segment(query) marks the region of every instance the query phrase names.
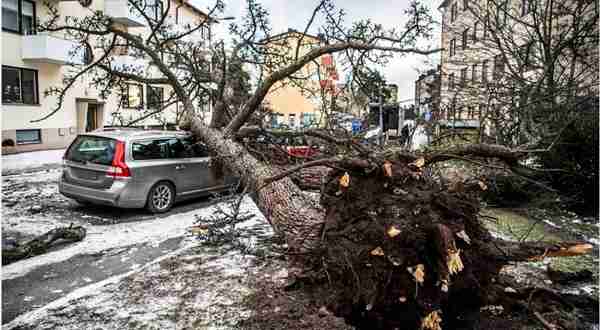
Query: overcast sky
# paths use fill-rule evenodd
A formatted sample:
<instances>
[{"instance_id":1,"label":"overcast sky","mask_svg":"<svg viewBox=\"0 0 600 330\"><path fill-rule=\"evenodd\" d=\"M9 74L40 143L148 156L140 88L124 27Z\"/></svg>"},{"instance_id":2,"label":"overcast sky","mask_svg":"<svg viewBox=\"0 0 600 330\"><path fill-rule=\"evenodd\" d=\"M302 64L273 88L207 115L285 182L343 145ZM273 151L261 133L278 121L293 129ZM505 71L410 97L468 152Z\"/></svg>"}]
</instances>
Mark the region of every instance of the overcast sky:
<instances>
[{"instance_id":1,"label":"overcast sky","mask_svg":"<svg viewBox=\"0 0 600 330\"><path fill-rule=\"evenodd\" d=\"M409 0L337 0L336 5L344 9L346 13L346 25L353 21L369 18L373 21L382 25L386 28L396 28L401 29L405 20L403 13L408 6ZM399 100L414 99L414 82L419 74L417 70L425 70L432 67L432 63L438 63L440 55L437 53L429 56L415 55L396 56L383 71L385 77L389 83L396 83L399 87ZM273 33L283 32L290 28L302 31L314 8L320 0L257 0L270 11L271 24ZM224 16L232 16L238 19L243 16L245 9L245 0L223 0L227 3ZM441 16L437 8L442 0L422 0L430 8L430 12L436 21L440 22ZM439 25L436 25L435 38L422 46L440 47ZM218 40L227 36L227 24L222 24L214 30ZM206 8L211 4L210 0L191 0L201 8ZM310 32L317 34L316 30Z\"/></svg>"}]
</instances>

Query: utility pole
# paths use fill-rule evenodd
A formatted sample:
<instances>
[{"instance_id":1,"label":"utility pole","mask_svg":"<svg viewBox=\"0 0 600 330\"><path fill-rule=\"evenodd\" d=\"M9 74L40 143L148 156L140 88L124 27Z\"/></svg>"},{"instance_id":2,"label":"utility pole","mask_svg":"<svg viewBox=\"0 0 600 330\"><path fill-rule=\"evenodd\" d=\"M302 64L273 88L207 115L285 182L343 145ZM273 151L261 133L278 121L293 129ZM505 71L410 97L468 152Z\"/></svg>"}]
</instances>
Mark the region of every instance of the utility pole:
<instances>
[{"instance_id":1,"label":"utility pole","mask_svg":"<svg viewBox=\"0 0 600 330\"><path fill-rule=\"evenodd\" d=\"M380 126L379 134L378 138L380 146L383 146L383 86L383 82L379 90L379 128Z\"/></svg>"}]
</instances>

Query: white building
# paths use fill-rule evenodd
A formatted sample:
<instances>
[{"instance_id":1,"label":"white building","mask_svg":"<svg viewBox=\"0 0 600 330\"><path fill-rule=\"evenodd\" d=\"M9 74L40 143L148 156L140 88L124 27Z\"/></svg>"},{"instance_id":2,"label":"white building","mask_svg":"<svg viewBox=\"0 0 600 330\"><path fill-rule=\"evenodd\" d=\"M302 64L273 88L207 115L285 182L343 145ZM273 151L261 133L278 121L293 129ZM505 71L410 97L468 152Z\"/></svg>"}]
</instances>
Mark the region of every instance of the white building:
<instances>
[{"instance_id":1,"label":"white building","mask_svg":"<svg viewBox=\"0 0 600 330\"><path fill-rule=\"evenodd\" d=\"M11 139L17 147L10 149L18 152L66 147L77 134L104 126L116 126L140 117L159 104L170 92L170 86L152 86L136 83L127 84L125 93L115 92L105 99L101 98L98 90L89 84L89 77L78 80L65 96L61 108L48 119L32 122L50 113L55 107L58 101L56 96L45 96L44 91L51 87L62 87L63 74L72 68L70 64L80 64L93 59L93 51L75 51L77 44L64 38L61 33L36 33L36 19L45 20L48 16L47 9L41 1L21 0L2 0L2 136L3 146ZM144 25L145 19L132 13L126 0L62 1L52 0L62 16L83 17L95 11L101 11L128 32L144 36L151 30ZM185 25L203 22L209 18L206 14L184 0L171 0L169 20L183 30ZM163 127L173 125L180 108L176 102L162 113L145 119L135 125ZM153 70L147 61L136 59L130 55L130 49L124 44L114 57L113 65L143 66L147 70ZM189 36L194 39L203 39L208 46L210 42L210 27L206 26ZM157 0L156 9L163 10L168 6ZM3 153L9 150L3 147ZM160 16L160 11L153 14Z\"/></svg>"}]
</instances>

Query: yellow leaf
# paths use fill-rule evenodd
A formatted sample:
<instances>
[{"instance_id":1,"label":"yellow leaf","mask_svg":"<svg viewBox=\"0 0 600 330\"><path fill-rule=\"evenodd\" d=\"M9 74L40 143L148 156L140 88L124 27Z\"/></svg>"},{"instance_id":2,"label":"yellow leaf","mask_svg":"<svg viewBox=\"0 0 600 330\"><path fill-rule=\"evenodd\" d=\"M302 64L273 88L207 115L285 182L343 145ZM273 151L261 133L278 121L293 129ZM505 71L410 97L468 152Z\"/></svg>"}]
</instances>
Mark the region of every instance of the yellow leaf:
<instances>
[{"instance_id":1,"label":"yellow leaf","mask_svg":"<svg viewBox=\"0 0 600 330\"><path fill-rule=\"evenodd\" d=\"M400 230L393 225L388 228L387 233L389 237L393 238L401 233L401 230Z\"/></svg>"},{"instance_id":2,"label":"yellow leaf","mask_svg":"<svg viewBox=\"0 0 600 330\"><path fill-rule=\"evenodd\" d=\"M460 257L460 250L459 248L456 252L448 251L449 253L448 260L447 264L449 272L451 275L456 274L461 271L463 270L464 266Z\"/></svg>"},{"instance_id":3,"label":"yellow leaf","mask_svg":"<svg viewBox=\"0 0 600 330\"><path fill-rule=\"evenodd\" d=\"M372 254L370 255L379 256L384 256L384 252L382 248L380 247L378 247L376 248L370 252Z\"/></svg>"},{"instance_id":4,"label":"yellow leaf","mask_svg":"<svg viewBox=\"0 0 600 330\"><path fill-rule=\"evenodd\" d=\"M482 191L488 190L487 189L487 185L482 181L478 181L478 183Z\"/></svg>"},{"instance_id":5,"label":"yellow leaf","mask_svg":"<svg viewBox=\"0 0 600 330\"><path fill-rule=\"evenodd\" d=\"M440 324L442 320L437 311L433 311L423 319L421 327L422 329L435 330L441 330L441 328Z\"/></svg>"},{"instance_id":6,"label":"yellow leaf","mask_svg":"<svg viewBox=\"0 0 600 330\"><path fill-rule=\"evenodd\" d=\"M385 161L383 167L384 171L384 175L388 177L392 177L392 163L388 161Z\"/></svg>"},{"instance_id":7,"label":"yellow leaf","mask_svg":"<svg viewBox=\"0 0 600 330\"><path fill-rule=\"evenodd\" d=\"M424 281L425 272L424 271L424 266L423 264L419 264L415 266L414 272L412 267L408 267L407 270L412 274L415 279L416 282L419 283L423 283Z\"/></svg>"},{"instance_id":8,"label":"yellow leaf","mask_svg":"<svg viewBox=\"0 0 600 330\"><path fill-rule=\"evenodd\" d=\"M350 177L348 173L346 171L345 174L340 178L339 182L341 187L347 188L349 185L350 181Z\"/></svg>"},{"instance_id":9,"label":"yellow leaf","mask_svg":"<svg viewBox=\"0 0 600 330\"><path fill-rule=\"evenodd\" d=\"M190 232L195 235L204 235L208 233L208 230L209 229L198 226L195 226L190 228Z\"/></svg>"},{"instance_id":10,"label":"yellow leaf","mask_svg":"<svg viewBox=\"0 0 600 330\"><path fill-rule=\"evenodd\" d=\"M422 168L425 164L425 160L422 156L415 161L409 164L412 165L413 165L419 168Z\"/></svg>"}]
</instances>

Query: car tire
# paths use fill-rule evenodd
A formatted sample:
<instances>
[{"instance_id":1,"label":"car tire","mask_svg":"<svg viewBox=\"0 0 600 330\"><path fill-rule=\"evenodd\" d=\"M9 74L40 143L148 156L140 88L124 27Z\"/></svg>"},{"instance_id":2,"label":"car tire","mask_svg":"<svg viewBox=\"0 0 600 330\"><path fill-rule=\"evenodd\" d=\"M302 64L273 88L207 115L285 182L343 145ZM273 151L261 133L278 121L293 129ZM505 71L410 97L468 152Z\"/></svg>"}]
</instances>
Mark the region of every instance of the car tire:
<instances>
[{"instance_id":1,"label":"car tire","mask_svg":"<svg viewBox=\"0 0 600 330\"><path fill-rule=\"evenodd\" d=\"M175 190L172 184L168 182L163 181L155 184L150 190L148 194L146 206L147 210L153 213L163 213L169 211L174 203L175 199Z\"/></svg>"}]
</instances>

